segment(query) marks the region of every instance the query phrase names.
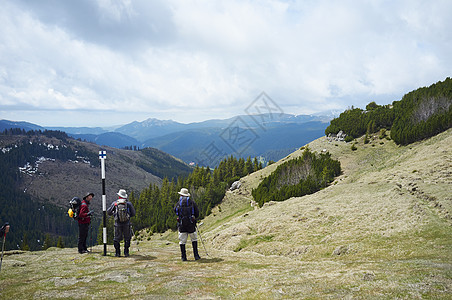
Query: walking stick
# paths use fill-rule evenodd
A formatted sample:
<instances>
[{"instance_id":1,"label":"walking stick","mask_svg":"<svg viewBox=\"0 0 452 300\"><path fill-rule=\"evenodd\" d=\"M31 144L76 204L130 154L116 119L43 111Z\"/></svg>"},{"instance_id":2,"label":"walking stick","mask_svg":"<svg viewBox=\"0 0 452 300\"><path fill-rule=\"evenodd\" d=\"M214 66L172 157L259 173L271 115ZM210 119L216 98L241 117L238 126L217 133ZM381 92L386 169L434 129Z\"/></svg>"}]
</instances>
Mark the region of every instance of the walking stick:
<instances>
[{"instance_id":1,"label":"walking stick","mask_svg":"<svg viewBox=\"0 0 452 300\"><path fill-rule=\"evenodd\" d=\"M0 270L1 272L1 267L3 258L5 242L6 238L6 235L9 231L10 227L9 223L5 223L0 230L1 233L2 231L3 236L2 253L1 252L0 266Z\"/></svg>"},{"instance_id":2,"label":"walking stick","mask_svg":"<svg viewBox=\"0 0 452 300\"><path fill-rule=\"evenodd\" d=\"M92 252L93 242L93 234L92 225L92 221L90 224L90 246L91 244L90 249L91 249L90 252Z\"/></svg>"},{"instance_id":3,"label":"walking stick","mask_svg":"<svg viewBox=\"0 0 452 300\"><path fill-rule=\"evenodd\" d=\"M201 232L200 232L198 227L195 223L196 230L198 231L201 242L205 251L207 256L209 256L208 252L207 251L201 235ZM199 226L203 225L203 223L202 221L199 225Z\"/></svg>"},{"instance_id":4,"label":"walking stick","mask_svg":"<svg viewBox=\"0 0 452 300\"><path fill-rule=\"evenodd\" d=\"M138 252L140 251L138 245L138 240L137 240L134 232L133 229L132 223L130 223L130 227L132 234L133 237L135 237L137 250Z\"/></svg>"}]
</instances>

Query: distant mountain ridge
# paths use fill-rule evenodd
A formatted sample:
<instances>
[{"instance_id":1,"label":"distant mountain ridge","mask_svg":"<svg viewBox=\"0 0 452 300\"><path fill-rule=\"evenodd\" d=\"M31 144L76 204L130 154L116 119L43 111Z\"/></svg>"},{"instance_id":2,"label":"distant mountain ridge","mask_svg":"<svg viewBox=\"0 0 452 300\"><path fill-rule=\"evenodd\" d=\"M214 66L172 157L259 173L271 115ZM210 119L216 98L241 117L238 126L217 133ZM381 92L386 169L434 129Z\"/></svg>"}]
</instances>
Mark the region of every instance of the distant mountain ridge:
<instances>
[{"instance_id":1,"label":"distant mountain ridge","mask_svg":"<svg viewBox=\"0 0 452 300\"><path fill-rule=\"evenodd\" d=\"M332 117L307 115L279 114L262 114L258 115L241 115L225 119L212 119L200 122L194 122L185 124L170 120L161 120L154 118L150 118L140 122L136 121L120 126L115 126L114 131L134 138L140 142L144 142L150 139L176 132L204 128L225 128L233 124L236 119L239 119L241 124L245 127L255 128L258 127L272 127L284 124L301 124L313 121L328 122ZM72 135L91 134L99 135L108 132L112 132L104 128L96 127L47 127L44 129L55 130L60 130Z\"/></svg>"},{"instance_id":2,"label":"distant mountain ridge","mask_svg":"<svg viewBox=\"0 0 452 300\"><path fill-rule=\"evenodd\" d=\"M135 121L122 126L114 126L112 131L98 127L93 128L85 127L50 127L46 128L26 122L15 122L0 120L0 128L7 128L14 122L18 129L24 123L22 128L27 129L43 130L47 129L63 131L74 138L116 148L135 147L140 148L153 147L166 152L183 160L188 163L193 162L212 166L225 157L231 155L243 157L253 157L260 156L263 161L278 160L302 145L323 135L330 117L307 115L282 114L241 115L225 119L215 119L185 124L170 120L161 120L154 118L150 118L141 122ZM233 130L247 133L254 143L244 143L244 136L238 136L240 143L233 144L233 136L227 132ZM219 151L214 160L210 157L207 162L205 158L209 145Z\"/></svg>"},{"instance_id":3,"label":"distant mountain ridge","mask_svg":"<svg viewBox=\"0 0 452 300\"><path fill-rule=\"evenodd\" d=\"M97 144L103 146L107 146L117 148L124 148L128 146L135 145L140 145L140 142L134 138L124 134L117 132L106 132L99 134L75 134L69 133L70 136L76 139L78 139L96 143Z\"/></svg>"},{"instance_id":4,"label":"distant mountain ridge","mask_svg":"<svg viewBox=\"0 0 452 300\"><path fill-rule=\"evenodd\" d=\"M145 141L144 146L152 146L182 159L187 162L194 162L200 165L213 165L226 156L232 155L245 158L249 156L254 157L260 156L267 162L270 160L278 160L303 145L323 135L327 124L320 122L308 122L301 124L282 124L279 126L274 126L265 130L259 129L254 129L247 134L241 141L225 129L219 128L201 128L173 133ZM265 156L271 152L273 152L271 156ZM213 151L217 153L208 153Z\"/></svg>"},{"instance_id":5,"label":"distant mountain ridge","mask_svg":"<svg viewBox=\"0 0 452 300\"><path fill-rule=\"evenodd\" d=\"M160 136L174 132L184 130L187 125L170 120L161 120L153 118L150 118L141 122L135 121L131 123L127 124L116 129L115 131L132 137L141 142L147 139L156 137Z\"/></svg>"},{"instance_id":6,"label":"distant mountain ridge","mask_svg":"<svg viewBox=\"0 0 452 300\"><path fill-rule=\"evenodd\" d=\"M22 129L26 131L33 130L45 130L45 128L41 126L27 122L21 121L20 121L0 120L0 130L2 131L13 128L17 128Z\"/></svg>"}]
</instances>

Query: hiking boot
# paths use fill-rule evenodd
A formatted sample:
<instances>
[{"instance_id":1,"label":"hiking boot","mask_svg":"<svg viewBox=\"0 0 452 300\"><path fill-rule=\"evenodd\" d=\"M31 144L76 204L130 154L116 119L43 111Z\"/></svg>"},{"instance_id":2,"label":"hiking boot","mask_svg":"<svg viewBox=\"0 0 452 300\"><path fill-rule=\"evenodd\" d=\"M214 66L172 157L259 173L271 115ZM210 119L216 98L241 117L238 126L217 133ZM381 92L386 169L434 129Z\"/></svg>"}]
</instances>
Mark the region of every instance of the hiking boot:
<instances>
[{"instance_id":1,"label":"hiking boot","mask_svg":"<svg viewBox=\"0 0 452 300\"><path fill-rule=\"evenodd\" d=\"M198 246L197 248L198 244L197 241L193 241L192 243L194 255L195 260L198 260L202 258L199 255L198 250Z\"/></svg>"},{"instance_id":2,"label":"hiking boot","mask_svg":"<svg viewBox=\"0 0 452 300\"><path fill-rule=\"evenodd\" d=\"M181 260L183 261L187 261L186 252L186 245L184 244L180 244L181 254Z\"/></svg>"},{"instance_id":3,"label":"hiking boot","mask_svg":"<svg viewBox=\"0 0 452 300\"><path fill-rule=\"evenodd\" d=\"M115 257L120 257L120 246L119 242L114 241L115 253Z\"/></svg>"},{"instance_id":4,"label":"hiking boot","mask_svg":"<svg viewBox=\"0 0 452 300\"><path fill-rule=\"evenodd\" d=\"M129 257L129 253L130 241L125 241L124 254L125 257Z\"/></svg>"}]
</instances>

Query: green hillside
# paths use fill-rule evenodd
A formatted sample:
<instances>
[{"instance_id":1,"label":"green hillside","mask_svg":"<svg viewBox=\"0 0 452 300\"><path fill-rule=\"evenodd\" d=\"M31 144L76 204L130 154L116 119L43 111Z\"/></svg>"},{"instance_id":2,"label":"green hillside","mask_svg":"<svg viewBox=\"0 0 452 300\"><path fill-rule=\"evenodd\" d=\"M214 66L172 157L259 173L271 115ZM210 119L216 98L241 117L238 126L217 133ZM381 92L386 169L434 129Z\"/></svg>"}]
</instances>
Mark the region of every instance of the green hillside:
<instances>
[{"instance_id":1,"label":"green hillside","mask_svg":"<svg viewBox=\"0 0 452 300\"><path fill-rule=\"evenodd\" d=\"M339 131L343 131L347 136L346 140L350 141L365 134L369 135L377 132L381 130L390 130L392 139L398 144L406 145L435 135L446 130L452 126L452 79L448 77L442 82L438 82L428 87L424 87L408 93L399 101L394 101L392 105L378 105L374 102L369 103L364 110L353 107L341 113L339 117L332 120L330 124L325 131L325 135L336 135Z\"/></svg>"},{"instance_id":2,"label":"green hillside","mask_svg":"<svg viewBox=\"0 0 452 300\"><path fill-rule=\"evenodd\" d=\"M78 255L76 249L67 248L33 252L8 252L4 258L1 273L0 299L73 298L90 299L94 298L171 299L179 298L200 299L424 299L450 299L452 288L452 207L451 202L452 128L433 137L405 146L398 146L393 141L370 135L366 144L363 137L358 138L355 152L345 142L331 142L324 137L309 143L308 148L315 153L329 152L332 158L340 162L343 173L329 186L312 195L291 198L282 202L268 202L258 209L250 192L279 166L290 160L303 155L303 150L298 150L280 161L241 179L242 187L232 192L228 191L223 200L199 226L203 243L199 243L202 260L194 261L188 245L189 262L181 262L176 231L150 235L147 229L142 230L132 244L130 258L115 258L112 246L107 256L102 256L102 246L95 246L92 254Z\"/></svg>"}]
</instances>

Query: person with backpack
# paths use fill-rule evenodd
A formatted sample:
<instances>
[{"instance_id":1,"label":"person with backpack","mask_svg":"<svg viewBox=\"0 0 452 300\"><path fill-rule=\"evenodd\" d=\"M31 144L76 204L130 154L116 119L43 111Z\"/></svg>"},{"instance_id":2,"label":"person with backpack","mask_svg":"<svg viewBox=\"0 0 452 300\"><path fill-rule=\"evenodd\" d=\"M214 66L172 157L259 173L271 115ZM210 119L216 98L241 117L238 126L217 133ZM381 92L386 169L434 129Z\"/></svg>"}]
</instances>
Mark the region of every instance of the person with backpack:
<instances>
[{"instance_id":1,"label":"person with backpack","mask_svg":"<svg viewBox=\"0 0 452 300\"><path fill-rule=\"evenodd\" d=\"M77 219L78 221L79 228L78 251L80 254L89 253L87 248L86 241L88 236L89 228L91 221L91 217L92 213L89 209L90 202L95 195L89 191L83 198L80 205Z\"/></svg>"},{"instance_id":2,"label":"person with backpack","mask_svg":"<svg viewBox=\"0 0 452 300\"><path fill-rule=\"evenodd\" d=\"M199 212L198 208L196 204L191 198L188 189L182 188L178 194L180 195L179 200L176 205L174 209L177 216L177 223L179 234L179 242L181 253L181 257L182 261L187 261L186 250L186 244L189 235L192 242L194 256L195 260L199 260L201 257L199 256L198 249L196 226L196 220L199 216Z\"/></svg>"},{"instance_id":3,"label":"person with backpack","mask_svg":"<svg viewBox=\"0 0 452 300\"><path fill-rule=\"evenodd\" d=\"M136 212L134 207L132 203L126 199L129 197L124 189L120 189L118 193L118 199L111 204L107 210L107 214L111 216L113 215L115 220L115 231L114 238L115 256L120 258L120 242L124 237L124 256L127 257L129 256L129 249L132 235L131 230L131 225L130 218L135 216Z\"/></svg>"}]
</instances>

